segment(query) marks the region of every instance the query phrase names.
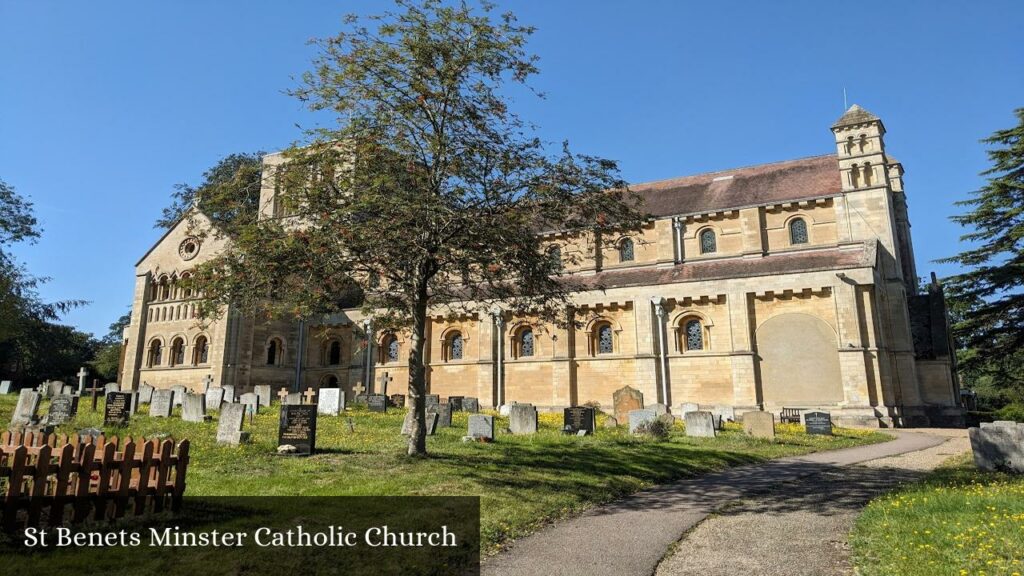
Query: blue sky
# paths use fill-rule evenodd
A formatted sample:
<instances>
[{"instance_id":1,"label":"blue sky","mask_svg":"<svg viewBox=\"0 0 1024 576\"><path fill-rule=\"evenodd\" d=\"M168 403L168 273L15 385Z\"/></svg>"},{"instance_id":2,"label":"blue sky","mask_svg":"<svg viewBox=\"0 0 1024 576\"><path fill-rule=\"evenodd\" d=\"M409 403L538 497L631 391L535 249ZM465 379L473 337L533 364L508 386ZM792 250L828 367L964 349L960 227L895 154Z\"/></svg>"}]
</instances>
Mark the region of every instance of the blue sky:
<instances>
[{"instance_id":1,"label":"blue sky","mask_svg":"<svg viewBox=\"0 0 1024 576\"><path fill-rule=\"evenodd\" d=\"M960 229L947 220L957 210L952 204L980 186L987 159L979 139L1014 124L1012 109L1024 106L1024 45L1018 25L1024 18L1024 2L852 2L504 1L498 3L538 29L529 48L541 57L541 74L533 82L547 99L518 98L519 112L541 126L541 136L556 142L566 138L579 151L618 159L627 180L639 182L835 151L828 127L842 113L844 86L849 99L884 118L888 150L904 164L919 272L953 273L953 269L930 261L957 252ZM180 1L172 2L0 0L0 178L31 199L45 233L39 243L14 250L35 274L53 278L41 291L46 299L86 298L92 304L67 315L64 321L98 335L131 304L135 262L162 233L152 227L176 182L196 182L205 169L230 152L283 149L314 119L284 92L307 67L313 52L305 40L336 33L346 12L376 13L389 2Z\"/></svg>"}]
</instances>

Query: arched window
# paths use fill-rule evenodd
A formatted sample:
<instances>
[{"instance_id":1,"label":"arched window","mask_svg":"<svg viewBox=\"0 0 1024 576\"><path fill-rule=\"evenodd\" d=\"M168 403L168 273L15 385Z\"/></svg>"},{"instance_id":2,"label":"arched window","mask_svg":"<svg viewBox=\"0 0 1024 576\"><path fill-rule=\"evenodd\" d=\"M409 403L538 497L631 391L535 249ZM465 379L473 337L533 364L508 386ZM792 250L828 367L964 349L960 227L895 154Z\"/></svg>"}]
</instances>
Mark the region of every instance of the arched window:
<instances>
[{"instance_id":1,"label":"arched window","mask_svg":"<svg viewBox=\"0 0 1024 576\"><path fill-rule=\"evenodd\" d=\"M691 318L683 321L682 348L687 351L704 349L704 339L702 323L697 319Z\"/></svg>"},{"instance_id":2,"label":"arched window","mask_svg":"<svg viewBox=\"0 0 1024 576\"><path fill-rule=\"evenodd\" d=\"M715 233L712 229L706 229L700 233L700 250L702 254L714 253L717 249Z\"/></svg>"},{"instance_id":3,"label":"arched window","mask_svg":"<svg viewBox=\"0 0 1024 576\"><path fill-rule=\"evenodd\" d=\"M805 244L809 241L806 221L801 218L797 218L792 220L789 227L790 229L790 240L792 245L801 244Z\"/></svg>"},{"instance_id":4,"label":"arched window","mask_svg":"<svg viewBox=\"0 0 1024 576\"><path fill-rule=\"evenodd\" d=\"M191 298L193 295L193 290L189 282L191 275L188 273L183 273L181 277L181 281L183 285L182 292L184 298Z\"/></svg>"},{"instance_id":5,"label":"arched window","mask_svg":"<svg viewBox=\"0 0 1024 576\"><path fill-rule=\"evenodd\" d=\"M395 334L387 334L381 339L379 350L379 363L384 364L398 362L399 358L400 344Z\"/></svg>"},{"instance_id":6,"label":"arched window","mask_svg":"<svg viewBox=\"0 0 1024 576\"><path fill-rule=\"evenodd\" d=\"M392 337L388 344L387 353L388 362L398 362L399 358L400 344L396 337Z\"/></svg>"},{"instance_id":7,"label":"arched window","mask_svg":"<svg viewBox=\"0 0 1024 576\"><path fill-rule=\"evenodd\" d=\"M204 336L200 336L195 340L193 355L193 364L206 364L208 361L208 339Z\"/></svg>"},{"instance_id":8,"label":"arched window","mask_svg":"<svg viewBox=\"0 0 1024 576\"><path fill-rule=\"evenodd\" d=\"M634 242L629 238L624 238L619 244L619 262L629 262L634 260Z\"/></svg>"},{"instance_id":9,"label":"arched window","mask_svg":"<svg viewBox=\"0 0 1024 576\"><path fill-rule=\"evenodd\" d=\"M321 382L322 387L334 388L338 387L339 383L337 376L333 375L327 375Z\"/></svg>"},{"instance_id":10,"label":"arched window","mask_svg":"<svg viewBox=\"0 0 1024 576\"><path fill-rule=\"evenodd\" d=\"M530 327L525 327L519 332L517 340L518 348L517 357L530 357L534 356L535 350L534 334Z\"/></svg>"},{"instance_id":11,"label":"arched window","mask_svg":"<svg viewBox=\"0 0 1024 576\"><path fill-rule=\"evenodd\" d=\"M556 272L561 272L564 268L560 246L555 245L548 248L547 253L548 257L551 261L552 267Z\"/></svg>"},{"instance_id":12,"label":"arched window","mask_svg":"<svg viewBox=\"0 0 1024 576\"><path fill-rule=\"evenodd\" d=\"M859 152L863 153L868 147L866 135L861 134L859 138Z\"/></svg>"},{"instance_id":13,"label":"arched window","mask_svg":"<svg viewBox=\"0 0 1024 576\"><path fill-rule=\"evenodd\" d=\"M597 354L610 354L614 352L613 331L611 325L606 321L595 326L595 332L594 336L596 341L595 349Z\"/></svg>"},{"instance_id":14,"label":"arched window","mask_svg":"<svg viewBox=\"0 0 1024 576\"><path fill-rule=\"evenodd\" d=\"M858 188L860 185L860 177L859 173L860 169L858 164L853 164L851 168L850 173L851 186L854 188Z\"/></svg>"},{"instance_id":15,"label":"arched window","mask_svg":"<svg viewBox=\"0 0 1024 576\"><path fill-rule=\"evenodd\" d=\"M170 361L170 366L176 366L184 364L185 360L184 340L180 338L175 338L172 342L171 356Z\"/></svg>"},{"instance_id":16,"label":"arched window","mask_svg":"<svg viewBox=\"0 0 1024 576\"><path fill-rule=\"evenodd\" d=\"M462 360L464 351L464 339L460 332L452 332L447 338L447 343L446 347L447 351L445 361Z\"/></svg>"},{"instance_id":17,"label":"arched window","mask_svg":"<svg viewBox=\"0 0 1024 576\"><path fill-rule=\"evenodd\" d=\"M160 300L166 300L170 298L171 290L170 282L166 276L163 276L160 281Z\"/></svg>"},{"instance_id":18,"label":"arched window","mask_svg":"<svg viewBox=\"0 0 1024 576\"><path fill-rule=\"evenodd\" d=\"M283 348L281 341L276 338L272 338L267 345L267 351L266 364L273 366L282 364Z\"/></svg>"},{"instance_id":19,"label":"arched window","mask_svg":"<svg viewBox=\"0 0 1024 576\"><path fill-rule=\"evenodd\" d=\"M873 170L870 162L865 162L863 169L863 181L865 186L870 186L872 183Z\"/></svg>"},{"instance_id":20,"label":"arched window","mask_svg":"<svg viewBox=\"0 0 1024 576\"><path fill-rule=\"evenodd\" d=\"M340 341L335 340L329 343L327 364L332 366L341 364L341 345Z\"/></svg>"},{"instance_id":21,"label":"arched window","mask_svg":"<svg viewBox=\"0 0 1024 576\"><path fill-rule=\"evenodd\" d=\"M854 151L854 140L853 136L848 136L846 143L846 155L852 155Z\"/></svg>"},{"instance_id":22,"label":"arched window","mask_svg":"<svg viewBox=\"0 0 1024 576\"><path fill-rule=\"evenodd\" d=\"M160 366L162 359L162 342L159 340L154 340L150 345L148 361L148 367Z\"/></svg>"}]
</instances>

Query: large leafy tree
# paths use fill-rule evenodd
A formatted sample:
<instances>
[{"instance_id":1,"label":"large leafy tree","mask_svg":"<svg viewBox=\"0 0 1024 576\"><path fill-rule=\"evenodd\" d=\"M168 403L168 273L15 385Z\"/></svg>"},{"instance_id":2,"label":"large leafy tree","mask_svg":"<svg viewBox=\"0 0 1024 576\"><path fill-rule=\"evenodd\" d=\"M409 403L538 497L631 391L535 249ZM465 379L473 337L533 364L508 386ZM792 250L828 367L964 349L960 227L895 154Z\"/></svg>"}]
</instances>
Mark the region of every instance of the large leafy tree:
<instances>
[{"instance_id":1,"label":"large leafy tree","mask_svg":"<svg viewBox=\"0 0 1024 576\"><path fill-rule=\"evenodd\" d=\"M238 227L253 223L256 219L261 185L262 169L261 164L262 152L232 154L223 158L204 173L200 184L196 186L184 183L175 185L171 204L165 208L156 223L156 227L171 228L194 207L209 217L221 230L231 233Z\"/></svg>"},{"instance_id":2,"label":"large leafy tree","mask_svg":"<svg viewBox=\"0 0 1024 576\"><path fill-rule=\"evenodd\" d=\"M95 371L103 378L109 381L116 380L119 376L120 362L123 344L123 331L130 323L131 314L127 312L121 316L109 326L109 332L97 344L95 356L90 364Z\"/></svg>"},{"instance_id":3,"label":"large leafy tree","mask_svg":"<svg viewBox=\"0 0 1024 576\"><path fill-rule=\"evenodd\" d=\"M509 312L527 312L554 320L574 321L567 311L570 294L580 287L561 271L563 263L579 260L584 254L564 248L561 263L546 254L544 232L569 231L601 243L614 231L638 228L644 219L612 160L573 154L565 143L552 153L512 109L508 89L537 73L536 59L524 49L532 28L519 25L512 14L494 15L491 6L448 5L436 0L398 1L396 11L364 19L348 17L344 33L317 42L320 54L294 94L314 111L334 115L337 123L310 132L307 144L285 151L286 162L274 173L280 194L276 214L241 229L221 256L198 268L194 279L205 291L204 315L223 313L227 304L266 315L307 317L339 310L357 293L379 328L405 329L410 337L409 392L415 426L407 448L410 455L425 455L425 337L429 314L481 313L497 303Z\"/></svg>"},{"instance_id":4,"label":"large leafy tree","mask_svg":"<svg viewBox=\"0 0 1024 576\"><path fill-rule=\"evenodd\" d=\"M991 145L988 154L993 166L982 174L987 177L987 184L958 205L970 208L965 214L953 217L954 221L971 230L960 238L972 247L944 261L961 264L965 271L947 280L954 310L960 309L953 327L958 340L967 353L961 355L962 365L967 373L996 382L996 386L1016 390L1015 395L1018 399L1024 391L1024 379L1020 375L1024 367L1020 351L1024 344L1024 208L1024 107L1015 111L1016 127L998 131L982 142Z\"/></svg>"}]
</instances>

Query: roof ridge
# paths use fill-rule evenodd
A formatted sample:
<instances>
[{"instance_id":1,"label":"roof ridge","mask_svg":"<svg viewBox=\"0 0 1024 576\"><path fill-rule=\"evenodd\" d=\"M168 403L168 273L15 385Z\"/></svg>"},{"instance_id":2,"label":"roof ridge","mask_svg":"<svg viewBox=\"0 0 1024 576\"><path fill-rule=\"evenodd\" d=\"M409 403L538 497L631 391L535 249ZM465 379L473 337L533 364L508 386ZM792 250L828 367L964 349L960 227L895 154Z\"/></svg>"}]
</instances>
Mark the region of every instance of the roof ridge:
<instances>
[{"instance_id":1,"label":"roof ridge","mask_svg":"<svg viewBox=\"0 0 1024 576\"><path fill-rule=\"evenodd\" d=\"M824 154L814 155L783 160L748 165L686 175L629 184L630 187L647 186L656 185L690 178L705 177L735 172L748 169L779 165L817 159L832 157L838 156L832 152Z\"/></svg>"}]
</instances>

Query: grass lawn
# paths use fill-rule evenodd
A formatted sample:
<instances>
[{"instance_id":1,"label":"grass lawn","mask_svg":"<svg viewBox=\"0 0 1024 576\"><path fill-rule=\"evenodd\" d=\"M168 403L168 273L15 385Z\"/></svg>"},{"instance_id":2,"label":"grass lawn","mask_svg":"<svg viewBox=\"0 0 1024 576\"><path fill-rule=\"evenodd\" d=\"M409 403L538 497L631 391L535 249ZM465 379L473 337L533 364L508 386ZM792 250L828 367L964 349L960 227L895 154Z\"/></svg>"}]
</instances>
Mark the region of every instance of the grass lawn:
<instances>
[{"instance_id":1,"label":"grass lawn","mask_svg":"<svg viewBox=\"0 0 1024 576\"><path fill-rule=\"evenodd\" d=\"M920 482L874 500L859 517L851 539L859 575L939 576L944 575L1024 575L1024 477L978 471L968 454L952 458Z\"/></svg>"},{"instance_id":2,"label":"grass lawn","mask_svg":"<svg viewBox=\"0 0 1024 576\"><path fill-rule=\"evenodd\" d=\"M687 438L680 423L667 442L631 436L624 428L604 429L601 415L597 435L586 438L561 434L562 414L540 414L540 432L526 437L501 433L507 426L507 418L496 418L497 439L490 444L460 442L467 427L467 413L453 413L453 427L439 429L437 435L428 439L429 459L416 459L405 456L405 439L399 433L405 411L396 409L383 416L359 409L338 417L321 417L317 426L317 454L307 458L284 458L273 454L277 445L278 405L258 415L252 427L252 443L237 448L216 445L216 420L202 424L182 422L177 416L169 419L135 415L128 429L105 429L106 434L138 437L166 433L177 439L188 438L192 443L186 495L221 496L270 495L477 495L481 497L481 550L484 555L494 554L504 543L527 534L550 522L652 485L731 466L757 462L778 457L885 441L891 437L878 432L839 429L835 436L807 436L799 425L781 425L775 441L747 438L738 425L732 425L716 439ZM89 426L102 427L102 404L92 413L89 399L83 399L77 419L57 431L67 433ZM17 395L0 396L0 421L9 422ZM355 431L348 431L347 418L352 420ZM45 400L39 414L46 413Z\"/></svg>"}]
</instances>

